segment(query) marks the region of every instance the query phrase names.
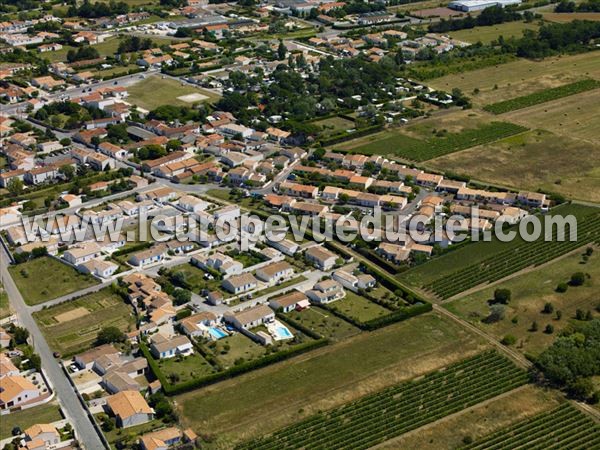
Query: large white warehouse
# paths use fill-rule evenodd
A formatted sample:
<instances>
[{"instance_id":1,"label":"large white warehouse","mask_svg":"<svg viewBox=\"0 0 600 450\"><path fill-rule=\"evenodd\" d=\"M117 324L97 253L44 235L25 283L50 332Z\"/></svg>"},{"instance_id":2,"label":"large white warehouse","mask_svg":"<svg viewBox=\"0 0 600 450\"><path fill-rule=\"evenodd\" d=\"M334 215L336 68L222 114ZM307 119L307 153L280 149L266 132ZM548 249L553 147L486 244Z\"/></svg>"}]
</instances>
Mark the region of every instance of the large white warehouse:
<instances>
[{"instance_id":1,"label":"large white warehouse","mask_svg":"<svg viewBox=\"0 0 600 450\"><path fill-rule=\"evenodd\" d=\"M494 6L499 6L503 7L511 5L517 5L521 3L521 0L456 0L449 3L448 7L452 9L460 11L469 12L481 10Z\"/></svg>"}]
</instances>

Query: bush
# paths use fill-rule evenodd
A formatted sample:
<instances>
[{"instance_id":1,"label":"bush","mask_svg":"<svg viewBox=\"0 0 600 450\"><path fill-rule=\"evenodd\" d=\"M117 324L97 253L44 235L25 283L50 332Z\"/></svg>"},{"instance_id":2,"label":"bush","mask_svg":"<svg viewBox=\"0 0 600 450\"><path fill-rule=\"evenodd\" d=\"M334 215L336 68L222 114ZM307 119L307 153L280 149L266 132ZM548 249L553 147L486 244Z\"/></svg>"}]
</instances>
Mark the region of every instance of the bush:
<instances>
[{"instance_id":1,"label":"bush","mask_svg":"<svg viewBox=\"0 0 600 450\"><path fill-rule=\"evenodd\" d=\"M555 291L559 293L563 293L567 291L568 289L568 284L563 282L564 283L559 283L556 288Z\"/></svg>"},{"instance_id":2,"label":"bush","mask_svg":"<svg viewBox=\"0 0 600 450\"><path fill-rule=\"evenodd\" d=\"M515 336L511 335L506 335L501 341L502 344L508 346L513 345L515 344L517 340Z\"/></svg>"},{"instance_id":3,"label":"bush","mask_svg":"<svg viewBox=\"0 0 600 450\"><path fill-rule=\"evenodd\" d=\"M582 272L576 272L571 276L570 283L571 286L580 286L584 284L586 279L586 275Z\"/></svg>"},{"instance_id":4,"label":"bush","mask_svg":"<svg viewBox=\"0 0 600 450\"><path fill-rule=\"evenodd\" d=\"M494 295L492 303L497 304L508 304L511 299L511 293L510 289L499 288L494 291Z\"/></svg>"},{"instance_id":5,"label":"bush","mask_svg":"<svg viewBox=\"0 0 600 450\"><path fill-rule=\"evenodd\" d=\"M548 303L545 303L542 313L547 314L551 314L554 312L554 308L552 304L550 302L546 302Z\"/></svg>"},{"instance_id":6,"label":"bush","mask_svg":"<svg viewBox=\"0 0 600 450\"><path fill-rule=\"evenodd\" d=\"M553 325L549 324L545 327L544 332L544 333L548 334L552 334L554 332L554 328Z\"/></svg>"}]
</instances>

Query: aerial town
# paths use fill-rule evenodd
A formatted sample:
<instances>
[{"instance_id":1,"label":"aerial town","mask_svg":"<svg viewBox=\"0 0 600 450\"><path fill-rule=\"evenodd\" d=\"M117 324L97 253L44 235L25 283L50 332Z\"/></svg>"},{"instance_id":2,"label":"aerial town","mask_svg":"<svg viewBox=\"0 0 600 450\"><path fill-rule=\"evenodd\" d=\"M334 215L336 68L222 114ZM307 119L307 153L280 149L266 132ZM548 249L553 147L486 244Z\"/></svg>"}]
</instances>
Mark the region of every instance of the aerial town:
<instances>
[{"instance_id":1,"label":"aerial town","mask_svg":"<svg viewBox=\"0 0 600 450\"><path fill-rule=\"evenodd\" d=\"M278 0L230 2L191 0L3 0L0 13L0 450L337 449L600 449L600 3L596 0Z\"/></svg>"}]
</instances>

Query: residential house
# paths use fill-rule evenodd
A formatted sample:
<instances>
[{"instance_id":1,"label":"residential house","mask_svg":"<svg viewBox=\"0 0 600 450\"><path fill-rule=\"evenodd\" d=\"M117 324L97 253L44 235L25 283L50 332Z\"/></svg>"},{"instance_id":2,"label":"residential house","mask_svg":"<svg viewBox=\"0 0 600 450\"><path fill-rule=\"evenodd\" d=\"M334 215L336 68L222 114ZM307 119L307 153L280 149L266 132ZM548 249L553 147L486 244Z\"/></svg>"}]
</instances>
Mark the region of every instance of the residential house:
<instances>
[{"instance_id":1,"label":"residential house","mask_svg":"<svg viewBox=\"0 0 600 450\"><path fill-rule=\"evenodd\" d=\"M243 273L238 275L234 275L224 280L221 284L223 288L230 292L234 294L238 294L257 288L257 281L255 277L250 273Z\"/></svg>"},{"instance_id":2,"label":"residential house","mask_svg":"<svg viewBox=\"0 0 600 450\"><path fill-rule=\"evenodd\" d=\"M275 317L275 312L266 305L260 304L239 312L233 313L228 313L224 316L224 320L240 330L248 330L260 325L273 321Z\"/></svg>"},{"instance_id":3,"label":"residential house","mask_svg":"<svg viewBox=\"0 0 600 450\"><path fill-rule=\"evenodd\" d=\"M75 266L77 266L93 259L101 255L101 248L97 243L92 241L93 242L85 242L71 248L64 252L63 257L64 260Z\"/></svg>"},{"instance_id":4,"label":"residential house","mask_svg":"<svg viewBox=\"0 0 600 450\"><path fill-rule=\"evenodd\" d=\"M272 285L281 281L288 278L292 277L294 273L294 269L288 262L284 261L279 261L262 267L256 270L256 277L260 280L269 284Z\"/></svg>"},{"instance_id":5,"label":"residential house","mask_svg":"<svg viewBox=\"0 0 600 450\"><path fill-rule=\"evenodd\" d=\"M153 432L142 435L140 439L140 445L143 450L166 450L170 447L180 443L182 435L179 429L174 427L167 427Z\"/></svg>"},{"instance_id":6,"label":"residential house","mask_svg":"<svg viewBox=\"0 0 600 450\"><path fill-rule=\"evenodd\" d=\"M82 370L87 369L92 369L96 360L103 356L110 355L118 355L119 351L111 344L103 344L103 345L96 347L75 356L74 359L75 364Z\"/></svg>"},{"instance_id":7,"label":"residential house","mask_svg":"<svg viewBox=\"0 0 600 450\"><path fill-rule=\"evenodd\" d=\"M61 439L60 435L56 428L50 424L36 424L24 430L25 439L29 447L29 443L37 440L41 440L45 444L46 448L60 443Z\"/></svg>"},{"instance_id":8,"label":"residential house","mask_svg":"<svg viewBox=\"0 0 600 450\"><path fill-rule=\"evenodd\" d=\"M183 319L179 322L182 332L191 338L202 336L209 337L210 335L207 328L216 326L217 316L209 311L203 311Z\"/></svg>"},{"instance_id":9,"label":"residential house","mask_svg":"<svg viewBox=\"0 0 600 450\"><path fill-rule=\"evenodd\" d=\"M305 256L308 261L312 263L321 270L327 271L332 269L335 265L338 258L336 254L325 248L321 246L313 246L305 251Z\"/></svg>"},{"instance_id":10,"label":"residential house","mask_svg":"<svg viewBox=\"0 0 600 450\"><path fill-rule=\"evenodd\" d=\"M154 419L154 410L148 405L146 401L138 391L124 391L107 397L106 404L108 409L116 418L118 427L125 428L149 422Z\"/></svg>"},{"instance_id":11,"label":"residential house","mask_svg":"<svg viewBox=\"0 0 600 450\"><path fill-rule=\"evenodd\" d=\"M368 274L361 274L356 276L344 270L339 270L333 271L332 278L337 281L345 288L357 293L359 289L368 289L374 287L376 283L376 281L374 277Z\"/></svg>"},{"instance_id":12,"label":"residential house","mask_svg":"<svg viewBox=\"0 0 600 450\"><path fill-rule=\"evenodd\" d=\"M194 352L192 343L185 335L177 335L173 337L166 337L165 335L158 333L152 337L151 342L150 351L156 358L163 359L171 358L179 355L186 356L191 354Z\"/></svg>"},{"instance_id":13,"label":"residential house","mask_svg":"<svg viewBox=\"0 0 600 450\"><path fill-rule=\"evenodd\" d=\"M36 386L30 381L20 375L4 376L0 384L0 410L8 409L28 403L40 396L40 393Z\"/></svg>"},{"instance_id":14,"label":"residential house","mask_svg":"<svg viewBox=\"0 0 600 450\"><path fill-rule=\"evenodd\" d=\"M303 293L299 291L293 291L293 292L285 294L269 300L269 305L272 309L276 310L281 310L282 312L287 313L296 309L302 309L308 307L309 305L308 297Z\"/></svg>"},{"instance_id":15,"label":"residential house","mask_svg":"<svg viewBox=\"0 0 600 450\"><path fill-rule=\"evenodd\" d=\"M163 260L167 251L166 247L162 244L158 244L148 249L137 252L131 255L128 261L131 265L142 267L154 263L159 262Z\"/></svg>"},{"instance_id":16,"label":"residential house","mask_svg":"<svg viewBox=\"0 0 600 450\"><path fill-rule=\"evenodd\" d=\"M341 284L334 280L328 279L315 284L312 290L306 291L307 297L313 302L319 304L327 304L345 297L345 293Z\"/></svg>"}]
</instances>

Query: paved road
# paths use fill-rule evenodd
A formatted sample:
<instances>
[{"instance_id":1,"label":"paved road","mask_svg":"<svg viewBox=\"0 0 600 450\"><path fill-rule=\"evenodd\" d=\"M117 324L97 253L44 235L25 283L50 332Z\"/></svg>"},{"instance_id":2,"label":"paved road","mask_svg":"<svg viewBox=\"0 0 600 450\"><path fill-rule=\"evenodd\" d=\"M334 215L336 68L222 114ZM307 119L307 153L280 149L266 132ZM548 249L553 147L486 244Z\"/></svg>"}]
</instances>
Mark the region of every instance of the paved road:
<instances>
[{"instance_id":1,"label":"paved road","mask_svg":"<svg viewBox=\"0 0 600 450\"><path fill-rule=\"evenodd\" d=\"M77 437L84 448L90 450L99 450L105 448L102 443L71 385L53 355L36 323L32 317L30 309L25 303L21 295L13 281L7 269L9 259L4 247L0 247L0 275L11 304L19 319L19 323L29 331L36 352L40 355L42 366L55 392L66 417L73 426Z\"/></svg>"}]
</instances>

